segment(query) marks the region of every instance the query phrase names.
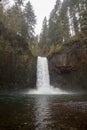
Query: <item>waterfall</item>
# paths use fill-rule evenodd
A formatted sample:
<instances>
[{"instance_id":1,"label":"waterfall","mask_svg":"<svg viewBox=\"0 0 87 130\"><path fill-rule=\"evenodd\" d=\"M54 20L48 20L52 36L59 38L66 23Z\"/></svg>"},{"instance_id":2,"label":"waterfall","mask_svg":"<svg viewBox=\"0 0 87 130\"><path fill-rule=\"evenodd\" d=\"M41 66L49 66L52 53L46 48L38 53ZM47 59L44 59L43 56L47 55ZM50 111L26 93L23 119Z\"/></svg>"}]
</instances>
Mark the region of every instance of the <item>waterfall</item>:
<instances>
[{"instance_id":1,"label":"waterfall","mask_svg":"<svg viewBox=\"0 0 87 130\"><path fill-rule=\"evenodd\" d=\"M37 62L37 81L36 85L38 90L42 90L43 91L49 89L50 89L50 81L49 76L48 63L47 58L45 57L41 58L43 57L38 57Z\"/></svg>"},{"instance_id":2,"label":"waterfall","mask_svg":"<svg viewBox=\"0 0 87 130\"><path fill-rule=\"evenodd\" d=\"M37 59L37 79L36 86L36 90L30 90L28 94L69 94L67 92L63 91L58 88L54 88L54 87L50 85L50 79L48 65L48 61L46 57L40 57L40 55Z\"/></svg>"}]
</instances>

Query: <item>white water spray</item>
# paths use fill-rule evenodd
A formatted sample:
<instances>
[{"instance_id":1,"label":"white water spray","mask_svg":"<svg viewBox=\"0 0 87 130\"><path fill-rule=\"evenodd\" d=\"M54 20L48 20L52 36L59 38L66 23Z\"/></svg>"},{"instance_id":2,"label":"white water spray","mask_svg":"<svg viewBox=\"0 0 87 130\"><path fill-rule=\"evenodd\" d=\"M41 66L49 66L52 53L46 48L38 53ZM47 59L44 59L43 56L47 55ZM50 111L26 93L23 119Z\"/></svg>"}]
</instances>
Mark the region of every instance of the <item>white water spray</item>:
<instances>
[{"instance_id":1,"label":"white water spray","mask_svg":"<svg viewBox=\"0 0 87 130\"><path fill-rule=\"evenodd\" d=\"M29 91L29 94L68 94L68 93L61 90L57 88L54 88L54 87L50 85L50 79L49 75L48 62L46 57L38 57L37 60L37 79L36 88L37 86L36 90L33 90Z\"/></svg>"},{"instance_id":2,"label":"white water spray","mask_svg":"<svg viewBox=\"0 0 87 130\"><path fill-rule=\"evenodd\" d=\"M43 57L45 58L39 57L38 56L37 63L37 84L36 85L38 90L44 91L48 91L46 90L50 89L50 83L49 76L48 63L47 58Z\"/></svg>"}]
</instances>

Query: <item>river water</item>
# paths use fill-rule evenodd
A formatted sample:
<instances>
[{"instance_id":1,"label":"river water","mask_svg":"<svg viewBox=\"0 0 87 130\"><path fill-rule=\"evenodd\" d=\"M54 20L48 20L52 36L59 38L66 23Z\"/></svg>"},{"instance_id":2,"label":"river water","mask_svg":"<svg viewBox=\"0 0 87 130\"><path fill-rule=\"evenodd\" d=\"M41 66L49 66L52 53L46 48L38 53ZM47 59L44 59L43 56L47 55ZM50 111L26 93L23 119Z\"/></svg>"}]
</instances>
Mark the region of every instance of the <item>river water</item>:
<instances>
[{"instance_id":1,"label":"river water","mask_svg":"<svg viewBox=\"0 0 87 130\"><path fill-rule=\"evenodd\" d=\"M87 130L87 95L84 94L80 95L57 95L56 96L52 95L31 95L20 93L1 93L0 96L0 130Z\"/></svg>"}]
</instances>

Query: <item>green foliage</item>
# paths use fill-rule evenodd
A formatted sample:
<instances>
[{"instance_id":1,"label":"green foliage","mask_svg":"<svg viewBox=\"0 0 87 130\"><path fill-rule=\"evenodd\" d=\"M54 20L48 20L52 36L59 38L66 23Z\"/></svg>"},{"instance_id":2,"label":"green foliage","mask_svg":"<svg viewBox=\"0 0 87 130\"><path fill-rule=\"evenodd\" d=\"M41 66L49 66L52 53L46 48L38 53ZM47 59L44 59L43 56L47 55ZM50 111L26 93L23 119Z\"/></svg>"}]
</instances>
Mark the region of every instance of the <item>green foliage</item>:
<instances>
[{"instance_id":1,"label":"green foliage","mask_svg":"<svg viewBox=\"0 0 87 130\"><path fill-rule=\"evenodd\" d=\"M84 34L87 35L87 10L86 10L82 11L81 15L82 13L81 25L81 29Z\"/></svg>"},{"instance_id":2,"label":"green foliage","mask_svg":"<svg viewBox=\"0 0 87 130\"><path fill-rule=\"evenodd\" d=\"M35 23L35 21L32 24L31 18L33 20L35 20L34 14L33 9L32 11L32 6L30 7L29 8L27 4L25 8L31 9L30 10L31 14L30 18L29 16L27 21L26 22L27 17L25 14L25 10L23 11L20 6L23 4L21 0L15 0L15 5L10 8L11 9L4 10L2 5L1 7L0 5L0 88L4 89L3 88L4 85L6 89L8 87L15 88L16 90L16 87L19 88L26 86L27 87L31 86L35 80L35 78L31 78L35 76L35 59L32 55L29 49L29 45L30 41L34 42L34 36L32 30L32 26L34 27ZM30 37L29 33L31 33L33 37ZM28 23L30 28L26 28L28 27ZM26 11L26 13L29 13L27 10ZM10 2L7 0L8 3L5 4L7 4ZM33 27L33 30L34 32L34 28Z\"/></svg>"},{"instance_id":3,"label":"green foliage","mask_svg":"<svg viewBox=\"0 0 87 130\"><path fill-rule=\"evenodd\" d=\"M34 30L36 22L35 16L32 6L30 2L28 2L25 7L24 12L25 24L26 22L27 27L28 31L27 29L27 34L28 36L26 37L32 38L34 34Z\"/></svg>"},{"instance_id":4,"label":"green foliage","mask_svg":"<svg viewBox=\"0 0 87 130\"><path fill-rule=\"evenodd\" d=\"M71 42L72 44L76 42L76 43L81 42L83 42L78 37L80 34L81 33L83 34L85 38L83 39L86 39L87 35L87 4L86 0L63 0L63 2L62 2L59 0L57 0L55 5L53 9L50 14L50 18L49 18L48 22L44 19L42 27L42 30L40 36L40 41L38 46L40 47L42 51L41 54L46 55L52 54L52 53L61 50L58 48L62 48L64 44L69 43Z\"/></svg>"},{"instance_id":5,"label":"green foliage","mask_svg":"<svg viewBox=\"0 0 87 130\"><path fill-rule=\"evenodd\" d=\"M41 34L40 35L40 39L39 46L42 47L44 46L42 45L46 45L48 41L47 37L48 39L48 31L47 22L47 18L45 17L43 21L42 30Z\"/></svg>"}]
</instances>

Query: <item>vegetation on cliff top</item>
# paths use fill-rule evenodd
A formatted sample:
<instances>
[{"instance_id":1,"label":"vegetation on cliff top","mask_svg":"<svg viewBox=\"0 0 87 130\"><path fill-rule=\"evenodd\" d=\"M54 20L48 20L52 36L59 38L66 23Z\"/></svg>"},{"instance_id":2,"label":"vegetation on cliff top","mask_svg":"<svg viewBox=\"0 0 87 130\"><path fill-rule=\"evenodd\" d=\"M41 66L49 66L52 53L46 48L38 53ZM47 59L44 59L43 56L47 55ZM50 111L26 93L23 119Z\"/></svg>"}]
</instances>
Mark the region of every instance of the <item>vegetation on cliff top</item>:
<instances>
[{"instance_id":1,"label":"vegetation on cliff top","mask_svg":"<svg viewBox=\"0 0 87 130\"><path fill-rule=\"evenodd\" d=\"M85 0L63 0L63 2L60 1L62 0L57 0L53 10L51 11L49 20L46 19L46 17L44 18L42 26L42 30L40 36L39 35L39 40L38 44L35 44L35 46L32 50L33 54L37 55L48 56L52 55L53 53L58 52L67 48L68 50L68 46L71 46L72 49L73 44L84 43L79 47L82 48L87 50L87 45L86 47L87 39L87 5L87 1Z\"/></svg>"}]
</instances>

